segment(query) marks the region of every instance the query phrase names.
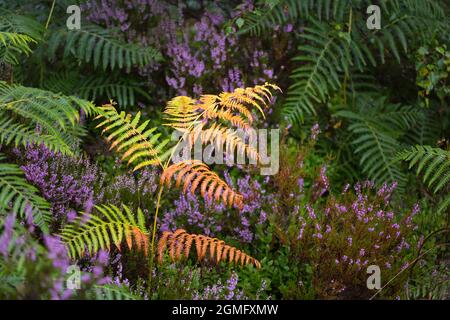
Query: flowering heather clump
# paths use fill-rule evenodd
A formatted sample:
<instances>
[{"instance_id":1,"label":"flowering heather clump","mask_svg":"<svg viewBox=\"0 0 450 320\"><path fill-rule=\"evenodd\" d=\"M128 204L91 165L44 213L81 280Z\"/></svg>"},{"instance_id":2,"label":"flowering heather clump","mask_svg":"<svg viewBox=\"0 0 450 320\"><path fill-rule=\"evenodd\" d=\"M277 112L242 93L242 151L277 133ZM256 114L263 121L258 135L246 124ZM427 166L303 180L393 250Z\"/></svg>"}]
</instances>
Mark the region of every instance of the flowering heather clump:
<instances>
[{"instance_id":1,"label":"flowering heather clump","mask_svg":"<svg viewBox=\"0 0 450 320\"><path fill-rule=\"evenodd\" d=\"M82 6L87 13L87 20L104 26L108 28L118 28L123 32L128 41L156 47L163 53L168 62L167 70L163 77L167 85L179 95L185 95L192 94L199 95L204 92L204 87L214 85L224 91L232 91L237 88L271 80L275 78L274 71L269 62L269 52L262 49L261 43L253 41L243 44L238 41L235 31L226 33L224 29L224 25L228 19L249 11L254 7L252 1L240 6L231 12L229 17L224 10L206 10L194 20L186 13L188 5L180 2L176 10L176 15L159 1L153 0L136 0L123 2L116 0L105 0L99 1L91 0ZM144 76L148 76L151 83L159 66L156 62L152 62L147 66L141 69L139 73ZM246 46L251 46L254 50L245 50ZM244 59L245 63L239 63Z\"/></svg>"},{"instance_id":2,"label":"flowering heather clump","mask_svg":"<svg viewBox=\"0 0 450 320\"><path fill-rule=\"evenodd\" d=\"M102 184L103 179L103 175L98 167L85 158L78 158L67 156L51 151L44 146L37 146L29 145L23 153L17 149L15 151L23 165L21 167L25 174L26 179L40 190L45 199L51 203L54 221L57 225L74 219L78 210L90 211L94 204L95 194L95 185Z\"/></svg>"},{"instance_id":3,"label":"flowering heather clump","mask_svg":"<svg viewBox=\"0 0 450 320\"><path fill-rule=\"evenodd\" d=\"M226 285L222 284L220 280L215 284L211 286L207 286L202 292L196 292L192 298L194 300L244 300L249 298L245 296L243 291L237 288L238 280L238 276L234 271L226 282Z\"/></svg>"},{"instance_id":4,"label":"flowering heather clump","mask_svg":"<svg viewBox=\"0 0 450 320\"><path fill-rule=\"evenodd\" d=\"M164 9L159 0L137 0L133 1L107 0L95 1L97 0L90 0L85 3L82 6L83 11L88 13L86 19L95 23L104 25L109 28L118 28L127 35L130 40L135 35L142 25L150 22L153 17L163 13Z\"/></svg>"},{"instance_id":5,"label":"flowering heather clump","mask_svg":"<svg viewBox=\"0 0 450 320\"><path fill-rule=\"evenodd\" d=\"M138 173L126 172L113 177L109 177L110 181L98 194L97 198L99 203L105 199L108 199L108 201L117 205L121 203L128 203L132 204L136 202L135 195L139 194L141 201L146 203L153 198L158 186L158 175L156 171L144 169ZM146 208L141 203L141 207Z\"/></svg>"},{"instance_id":6,"label":"flowering heather clump","mask_svg":"<svg viewBox=\"0 0 450 320\"><path fill-rule=\"evenodd\" d=\"M167 82L180 96L190 93L198 95L203 93L203 85L210 85L214 83L224 91L232 91L237 88L270 80L274 78L274 70L268 66L269 55L263 49L258 49L251 52L241 50L241 45L234 34L226 34L223 28L225 17L221 12L206 12L193 26L193 36L189 37L189 33L184 33L182 37L178 36L180 28L191 28L188 20L178 25L172 22L164 23L168 39L164 50L171 62L171 73L165 77ZM251 67L249 71L239 67L237 62L242 58L242 54L249 57Z\"/></svg>"},{"instance_id":7,"label":"flowering heather clump","mask_svg":"<svg viewBox=\"0 0 450 320\"><path fill-rule=\"evenodd\" d=\"M380 267L383 279L387 281L393 277L400 271L408 266L407 257L410 253L411 247L409 239L415 227L411 218L419 212L419 207L415 206L407 215L403 215L390 206L389 200L396 184L385 185L376 191L373 182L357 183L354 188L354 192L346 191L339 197L330 196L324 205L307 205L298 219L299 229L297 239L298 258L310 263L316 271L313 275L313 281L320 296L325 297L367 297L372 294L366 287L366 270L369 265L376 265ZM388 292L392 294L399 288L393 284Z\"/></svg>"},{"instance_id":8,"label":"flowering heather clump","mask_svg":"<svg viewBox=\"0 0 450 320\"><path fill-rule=\"evenodd\" d=\"M13 213L4 218L3 224L0 218L0 254L3 260L2 265L4 272L16 272L28 284L13 294L18 298L27 299L43 299L62 300L74 298L85 298L91 288L95 285L101 285L111 283L111 278L103 273L108 264L108 254L101 250L98 255L90 260L80 275L80 288L75 290L67 287L67 281L73 273L67 271L70 266L76 266L77 262L70 259L66 248L59 237L47 234L42 236L42 244L35 242L31 237L31 233L24 233L23 229L31 230L34 226L31 217L21 224L16 223L16 217ZM0 292L0 297L7 296L8 292ZM28 216L32 217L31 212Z\"/></svg>"}]
</instances>

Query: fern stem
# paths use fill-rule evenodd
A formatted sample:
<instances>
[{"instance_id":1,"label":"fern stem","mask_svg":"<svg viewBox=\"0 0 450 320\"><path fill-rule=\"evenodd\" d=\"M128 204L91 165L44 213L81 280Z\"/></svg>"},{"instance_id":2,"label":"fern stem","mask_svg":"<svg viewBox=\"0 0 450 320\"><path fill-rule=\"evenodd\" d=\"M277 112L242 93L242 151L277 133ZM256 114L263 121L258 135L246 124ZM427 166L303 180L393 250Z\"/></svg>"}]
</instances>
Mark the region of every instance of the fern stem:
<instances>
[{"instance_id":1,"label":"fern stem","mask_svg":"<svg viewBox=\"0 0 450 320\"><path fill-rule=\"evenodd\" d=\"M151 296L152 274L154 262L154 246L156 234L157 220L163 188L163 184L160 184L155 212L153 224L152 237L150 249L151 250L150 254L149 269L149 282L148 287L149 293L149 299ZM174 154L182 140L187 137L186 133L177 143L173 149L170 156L163 166L160 162L160 164L163 168L163 172L167 169L171 161ZM206 112L206 109L196 118L192 122L189 127L187 131L189 132L190 130L195 124Z\"/></svg>"},{"instance_id":2,"label":"fern stem","mask_svg":"<svg viewBox=\"0 0 450 320\"><path fill-rule=\"evenodd\" d=\"M152 237L150 249L151 250L150 254L149 269L149 298L151 297L151 293L152 275L154 260L154 247L156 232L157 222L157 218L159 211L160 203L163 189L163 185L161 184L159 188L156 207L155 212L153 224Z\"/></svg>"},{"instance_id":3,"label":"fern stem","mask_svg":"<svg viewBox=\"0 0 450 320\"><path fill-rule=\"evenodd\" d=\"M45 29L47 30L52 17L56 1L57 0L53 0L52 4L48 18L46 22Z\"/></svg>"}]
</instances>

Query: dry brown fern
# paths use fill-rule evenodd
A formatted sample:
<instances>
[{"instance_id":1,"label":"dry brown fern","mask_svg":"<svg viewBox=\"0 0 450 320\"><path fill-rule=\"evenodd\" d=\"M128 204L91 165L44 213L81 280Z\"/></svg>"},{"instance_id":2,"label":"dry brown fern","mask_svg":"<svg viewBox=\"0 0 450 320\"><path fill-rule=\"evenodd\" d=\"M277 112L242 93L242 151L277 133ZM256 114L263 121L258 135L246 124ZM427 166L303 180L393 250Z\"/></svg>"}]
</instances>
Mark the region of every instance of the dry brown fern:
<instances>
[{"instance_id":1,"label":"dry brown fern","mask_svg":"<svg viewBox=\"0 0 450 320\"><path fill-rule=\"evenodd\" d=\"M187 160L171 165L165 170L161 176L160 183L163 185L169 185L172 178L176 173L176 186L179 187L183 180L183 192L186 193L189 187L192 194L200 187L201 194L203 198L217 201L222 200L224 204L233 205L242 210L243 204L243 196L236 192L214 172L210 170L208 166L199 160Z\"/></svg>"},{"instance_id":2,"label":"dry brown fern","mask_svg":"<svg viewBox=\"0 0 450 320\"><path fill-rule=\"evenodd\" d=\"M188 258L193 242L195 245L198 261L202 261L206 259L207 254L209 253L209 260L218 264L222 261L226 261L243 266L248 264L252 264L258 269L262 266L259 261L236 248L225 244L225 242L216 238L212 238L204 235L188 234L184 229L179 229L174 232L164 231L158 243L157 253L159 263L162 263L164 254L167 250L172 261L178 261L184 258Z\"/></svg>"}]
</instances>

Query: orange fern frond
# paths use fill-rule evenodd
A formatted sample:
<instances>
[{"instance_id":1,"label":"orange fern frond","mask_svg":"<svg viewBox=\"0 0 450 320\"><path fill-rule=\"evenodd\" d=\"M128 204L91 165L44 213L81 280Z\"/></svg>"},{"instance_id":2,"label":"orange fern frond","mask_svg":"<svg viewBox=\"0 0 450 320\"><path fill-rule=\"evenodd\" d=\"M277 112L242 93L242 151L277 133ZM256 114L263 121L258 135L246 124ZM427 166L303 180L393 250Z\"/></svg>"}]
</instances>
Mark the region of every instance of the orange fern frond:
<instances>
[{"instance_id":1,"label":"orange fern frond","mask_svg":"<svg viewBox=\"0 0 450 320\"><path fill-rule=\"evenodd\" d=\"M184 251L184 258L188 257L193 241L195 245L198 261L202 261L206 259L208 251L209 253L209 260L218 264L222 261L227 261L231 264L245 266L243 265L252 264L257 268L261 268L261 263L256 259L248 255L237 248L227 245L221 240L202 235L192 234L188 234L184 229L179 229L174 232L165 231L160 239L158 243L158 259L159 263L162 263L165 251L169 248L169 255L172 261L178 261L183 259L182 251ZM172 252L177 252L180 254L172 254Z\"/></svg>"},{"instance_id":2,"label":"orange fern frond","mask_svg":"<svg viewBox=\"0 0 450 320\"><path fill-rule=\"evenodd\" d=\"M163 185L169 185L172 178L177 173L176 185L177 187L181 186L182 181L184 181L183 187L183 191L185 194L190 186L191 193L195 193L200 184L201 194L203 198L212 200L213 193L215 201L221 201L226 205L234 205L240 209L243 207L243 196L235 191L214 172L210 170L208 166L199 160L187 160L171 165L164 170L161 176L160 183Z\"/></svg>"}]
</instances>

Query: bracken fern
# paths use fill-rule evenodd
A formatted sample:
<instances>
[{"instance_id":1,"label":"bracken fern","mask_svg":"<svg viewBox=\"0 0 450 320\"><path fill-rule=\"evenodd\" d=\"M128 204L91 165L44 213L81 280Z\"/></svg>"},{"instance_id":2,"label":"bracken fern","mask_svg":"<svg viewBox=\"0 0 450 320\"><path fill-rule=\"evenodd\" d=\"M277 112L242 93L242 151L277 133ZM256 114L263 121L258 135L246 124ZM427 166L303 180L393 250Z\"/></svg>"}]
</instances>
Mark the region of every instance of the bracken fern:
<instances>
[{"instance_id":1,"label":"bracken fern","mask_svg":"<svg viewBox=\"0 0 450 320\"><path fill-rule=\"evenodd\" d=\"M424 182L429 188L433 188L433 192L436 193L443 189L448 188L450 180L450 152L442 149L424 145L419 145L403 151L398 154L397 159L409 162L409 169L415 166L416 168L416 175L423 174L422 178Z\"/></svg>"},{"instance_id":2,"label":"bracken fern","mask_svg":"<svg viewBox=\"0 0 450 320\"><path fill-rule=\"evenodd\" d=\"M247 254L236 248L225 244L225 242L216 238L212 238L207 236L194 234L188 234L184 229L179 229L174 232L165 231L159 240L157 252L158 252L158 260L161 264L164 258L164 254L167 250L172 261L178 261L184 258L188 258L192 247L195 247L198 261L205 260L209 252L209 260L218 264L222 261L227 261L231 264L239 264L242 266L249 264L251 264L260 269L261 265L260 262Z\"/></svg>"},{"instance_id":3,"label":"bracken fern","mask_svg":"<svg viewBox=\"0 0 450 320\"><path fill-rule=\"evenodd\" d=\"M79 257L84 255L86 251L90 254L96 253L99 249L110 250L111 244L120 249L124 239L129 249L133 248L133 244L140 250L147 254L148 250L148 231L145 225L145 219L142 211L138 209L136 217L127 206L122 205L123 213L121 209L113 205L103 205L94 207L100 215L84 214L76 219L76 221L65 226L61 233L61 238L68 248L69 255L73 258Z\"/></svg>"},{"instance_id":4,"label":"bracken fern","mask_svg":"<svg viewBox=\"0 0 450 320\"><path fill-rule=\"evenodd\" d=\"M23 176L23 172L16 164L0 163L0 211L4 211L6 212L10 210L17 213L23 217L28 213L33 215L33 222L40 227L43 232L47 233L49 229L48 226L51 218L50 211L50 204L38 194L38 190L33 186L29 184ZM0 153L0 161L4 160L4 156Z\"/></svg>"}]
</instances>

